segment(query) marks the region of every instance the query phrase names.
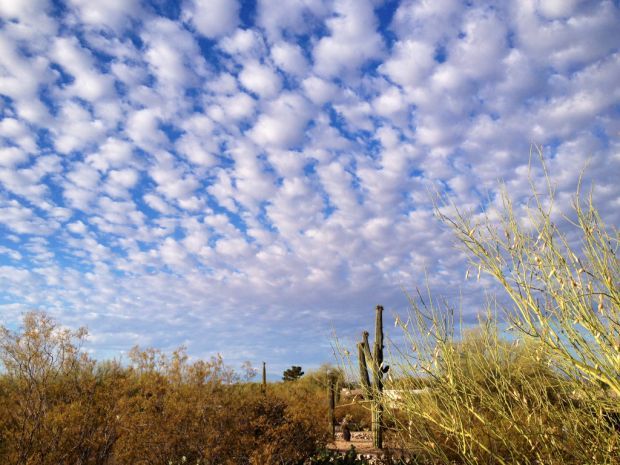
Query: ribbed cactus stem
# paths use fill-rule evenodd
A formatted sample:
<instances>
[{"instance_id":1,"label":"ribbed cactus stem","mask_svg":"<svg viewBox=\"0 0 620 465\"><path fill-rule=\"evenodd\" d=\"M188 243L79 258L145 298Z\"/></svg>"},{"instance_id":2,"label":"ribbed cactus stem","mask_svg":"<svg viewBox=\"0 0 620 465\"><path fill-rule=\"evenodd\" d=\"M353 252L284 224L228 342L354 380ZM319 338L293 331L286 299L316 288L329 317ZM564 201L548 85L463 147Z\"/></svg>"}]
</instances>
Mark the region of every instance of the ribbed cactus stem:
<instances>
[{"instance_id":1,"label":"ribbed cactus stem","mask_svg":"<svg viewBox=\"0 0 620 465\"><path fill-rule=\"evenodd\" d=\"M367 365L364 342L360 342L358 345L358 355L359 361L360 377L362 388L365 394L370 393L370 380Z\"/></svg>"},{"instance_id":2,"label":"ribbed cactus stem","mask_svg":"<svg viewBox=\"0 0 620 465\"><path fill-rule=\"evenodd\" d=\"M383 307L378 305L376 308L375 331L373 376L373 392L372 416L373 446L379 449L382 449L383 439L383 430L382 426L383 406L382 402L383 382L383 373L382 369L383 359L383 323L382 319Z\"/></svg>"},{"instance_id":3,"label":"ribbed cactus stem","mask_svg":"<svg viewBox=\"0 0 620 465\"><path fill-rule=\"evenodd\" d=\"M262 382L261 391L264 393L266 393L266 388L267 384L266 379L266 364L263 360L262 375Z\"/></svg>"},{"instance_id":4,"label":"ribbed cactus stem","mask_svg":"<svg viewBox=\"0 0 620 465\"><path fill-rule=\"evenodd\" d=\"M376 373L379 373L378 381L382 379L382 374L381 367L383 363L383 350L384 346L383 339L383 318L382 320L383 306L376 306L375 331L374 358L377 368Z\"/></svg>"}]
</instances>

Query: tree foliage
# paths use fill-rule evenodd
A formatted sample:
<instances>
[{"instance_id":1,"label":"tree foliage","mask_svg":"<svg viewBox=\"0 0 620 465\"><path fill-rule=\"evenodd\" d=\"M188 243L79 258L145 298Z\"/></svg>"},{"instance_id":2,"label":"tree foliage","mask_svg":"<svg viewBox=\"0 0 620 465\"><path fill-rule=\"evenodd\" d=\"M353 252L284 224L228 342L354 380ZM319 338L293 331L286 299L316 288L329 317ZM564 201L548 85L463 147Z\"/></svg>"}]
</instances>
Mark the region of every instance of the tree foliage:
<instances>
[{"instance_id":1,"label":"tree foliage","mask_svg":"<svg viewBox=\"0 0 620 465\"><path fill-rule=\"evenodd\" d=\"M457 211L452 215L442 214L443 220L452 226L460 242L468 252L475 268L493 277L507 293L513 305L505 313L516 329L544 345L557 359L565 373L573 378L585 377L606 386L620 397L620 237L615 229L606 226L590 198L584 200L579 190L574 198L572 215L559 215L554 211L555 199L550 182L544 195L534 189L532 193L533 204L516 207L505 191L502 197L502 209L494 215L485 214L474 216Z\"/></svg>"},{"instance_id":2,"label":"tree foliage","mask_svg":"<svg viewBox=\"0 0 620 465\"><path fill-rule=\"evenodd\" d=\"M296 366L294 365L290 368L286 369L283 373L283 381L295 381L300 378L304 375L304 373L301 366Z\"/></svg>"}]
</instances>

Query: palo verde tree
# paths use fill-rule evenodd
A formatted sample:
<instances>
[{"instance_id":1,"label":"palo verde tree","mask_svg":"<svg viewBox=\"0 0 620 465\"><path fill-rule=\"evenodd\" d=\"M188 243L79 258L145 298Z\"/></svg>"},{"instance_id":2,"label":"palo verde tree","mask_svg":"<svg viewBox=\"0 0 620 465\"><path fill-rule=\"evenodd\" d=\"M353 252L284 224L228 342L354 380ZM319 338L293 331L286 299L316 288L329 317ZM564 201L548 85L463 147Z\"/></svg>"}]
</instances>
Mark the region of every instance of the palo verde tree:
<instances>
[{"instance_id":1,"label":"palo verde tree","mask_svg":"<svg viewBox=\"0 0 620 465\"><path fill-rule=\"evenodd\" d=\"M620 396L620 246L618 231L605 225L590 196L585 202L578 189L573 204L573 213L570 217L557 215L554 209L553 188L547 175L547 192L544 196L533 187L532 197L533 203L517 209L505 191L502 196L502 207L497 215L482 214L476 217L457 210L454 214L440 213L440 217L453 228L460 242L469 253L473 267L492 276L504 288L515 306L507 314L514 327L543 344L562 364L562 369L572 377L585 377L610 389L616 396ZM561 227L556 218L565 223Z\"/></svg>"}]
</instances>

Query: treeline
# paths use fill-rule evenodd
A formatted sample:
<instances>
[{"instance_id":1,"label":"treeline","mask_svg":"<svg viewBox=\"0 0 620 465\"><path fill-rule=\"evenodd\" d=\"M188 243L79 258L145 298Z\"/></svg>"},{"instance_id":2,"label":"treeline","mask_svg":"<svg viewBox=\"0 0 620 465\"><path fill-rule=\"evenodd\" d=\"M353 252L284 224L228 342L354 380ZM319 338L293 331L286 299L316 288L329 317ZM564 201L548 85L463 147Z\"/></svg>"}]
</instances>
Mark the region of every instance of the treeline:
<instances>
[{"instance_id":1,"label":"treeline","mask_svg":"<svg viewBox=\"0 0 620 465\"><path fill-rule=\"evenodd\" d=\"M266 396L258 384L235 382L235 373L218 357L205 361L190 362L182 349L168 356L156 350L132 349L127 367L115 362L98 363L79 348L87 333L63 329L46 314L28 313L24 318L22 331L15 332L0 328L0 358L3 368L0 378L0 463L10 465L70 465L207 464L300 464L327 443L326 410L324 390L316 383L287 383L270 385Z\"/></svg>"}]
</instances>

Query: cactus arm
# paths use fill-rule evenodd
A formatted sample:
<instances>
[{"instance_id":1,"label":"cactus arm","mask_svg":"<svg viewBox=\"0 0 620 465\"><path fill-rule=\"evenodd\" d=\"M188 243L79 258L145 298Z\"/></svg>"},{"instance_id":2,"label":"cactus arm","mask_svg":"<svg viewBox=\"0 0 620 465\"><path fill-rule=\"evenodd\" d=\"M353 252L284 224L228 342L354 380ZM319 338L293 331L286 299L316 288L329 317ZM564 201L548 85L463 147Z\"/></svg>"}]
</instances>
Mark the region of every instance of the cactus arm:
<instances>
[{"instance_id":1,"label":"cactus arm","mask_svg":"<svg viewBox=\"0 0 620 465\"><path fill-rule=\"evenodd\" d=\"M364 352L365 358L367 365L374 377L375 366L374 359L370 351L370 346L368 338L370 334L365 330L362 335L363 339L362 345Z\"/></svg>"},{"instance_id":2,"label":"cactus arm","mask_svg":"<svg viewBox=\"0 0 620 465\"><path fill-rule=\"evenodd\" d=\"M364 342L360 342L358 345L358 353L360 374L360 378L363 389L365 393L370 393L370 380L368 371L366 358L365 351Z\"/></svg>"}]
</instances>

